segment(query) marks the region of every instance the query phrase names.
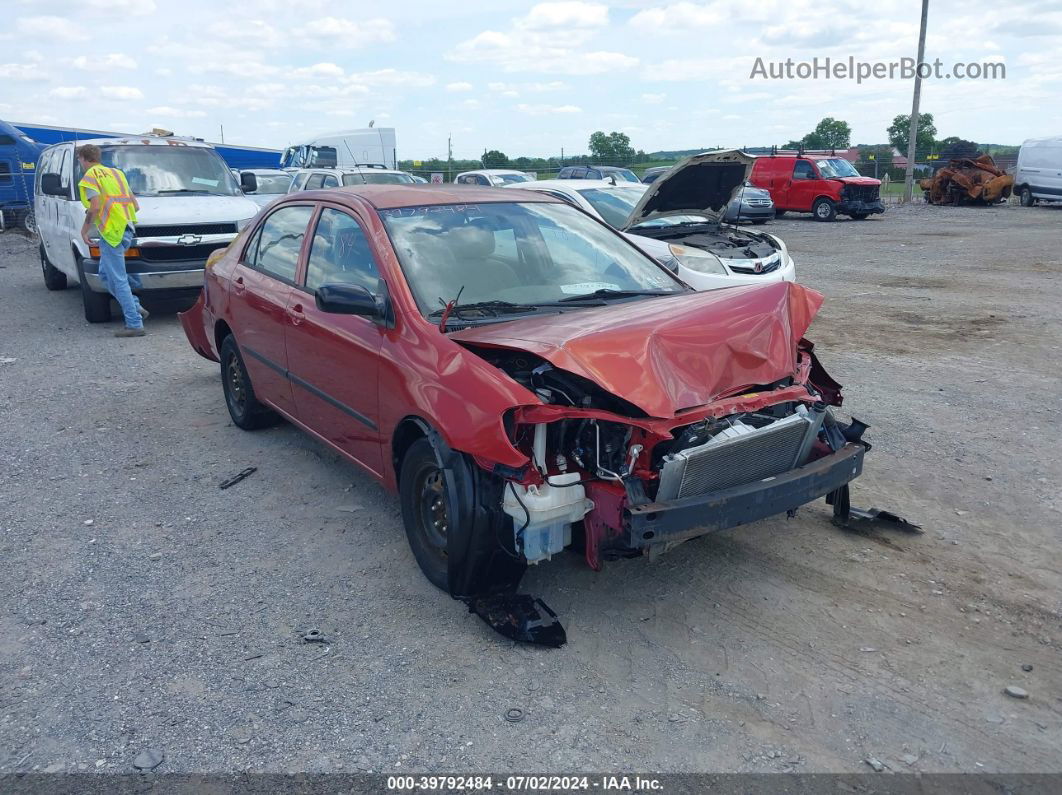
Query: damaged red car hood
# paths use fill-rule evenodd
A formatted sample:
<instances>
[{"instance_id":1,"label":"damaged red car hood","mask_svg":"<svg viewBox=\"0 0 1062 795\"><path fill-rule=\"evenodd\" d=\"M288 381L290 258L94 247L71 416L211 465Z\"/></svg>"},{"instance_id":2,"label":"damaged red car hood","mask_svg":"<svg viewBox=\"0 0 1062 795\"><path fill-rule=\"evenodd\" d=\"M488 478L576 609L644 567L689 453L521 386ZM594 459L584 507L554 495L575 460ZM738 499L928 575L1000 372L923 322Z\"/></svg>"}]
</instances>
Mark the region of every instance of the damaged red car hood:
<instances>
[{"instance_id":1,"label":"damaged red car hood","mask_svg":"<svg viewBox=\"0 0 1062 795\"><path fill-rule=\"evenodd\" d=\"M652 417L666 418L736 393L750 386L769 383L796 373L796 347L822 303L822 294L795 283L781 282L768 285L733 288L634 301L552 315L541 315L454 332L448 336L459 343L527 351L542 357L555 366L592 380L613 394L636 405Z\"/></svg>"}]
</instances>

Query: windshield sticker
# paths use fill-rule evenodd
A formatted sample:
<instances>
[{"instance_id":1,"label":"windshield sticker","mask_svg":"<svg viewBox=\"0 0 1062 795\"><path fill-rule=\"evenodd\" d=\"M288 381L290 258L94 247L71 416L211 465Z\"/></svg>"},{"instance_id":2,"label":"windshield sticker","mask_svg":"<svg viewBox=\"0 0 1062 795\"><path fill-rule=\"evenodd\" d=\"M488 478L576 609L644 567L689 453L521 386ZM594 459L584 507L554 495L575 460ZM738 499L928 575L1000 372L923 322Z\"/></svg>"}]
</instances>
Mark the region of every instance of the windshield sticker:
<instances>
[{"instance_id":1,"label":"windshield sticker","mask_svg":"<svg viewBox=\"0 0 1062 795\"><path fill-rule=\"evenodd\" d=\"M190 181L194 184L198 184L213 187L217 187L219 183L219 180L215 180L199 177L193 177Z\"/></svg>"},{"instance_id":2,"label":"windshield sticker","mask_svg":"<svg viewBox=\"0 0 1062 795\"><path fill-rule=\"evenodd\" d=\"M583 282L585 283L564 284L560 285L560 289L563 293L571 295L580 295L592 293L598 290L621 290L620 285L612 283L598 282Z\"/></svg>"}]
</instances>

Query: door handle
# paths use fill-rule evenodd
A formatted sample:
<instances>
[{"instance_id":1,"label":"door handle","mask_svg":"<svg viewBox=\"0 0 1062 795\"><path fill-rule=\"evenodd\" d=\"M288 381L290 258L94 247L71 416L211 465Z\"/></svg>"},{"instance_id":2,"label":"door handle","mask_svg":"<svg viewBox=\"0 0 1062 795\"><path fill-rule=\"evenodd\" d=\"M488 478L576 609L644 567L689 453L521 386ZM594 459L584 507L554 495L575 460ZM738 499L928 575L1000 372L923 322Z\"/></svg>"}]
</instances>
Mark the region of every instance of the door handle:
<instances>
[{"instance_id":1,"label":"door handle","mask_svg":"<svg viewBox=\"0 0 1062 795\"><path fill-rule=\"evenodd\" d=\"M289 308L288 313L291 320L292 324L296 326L300 325L305 317L302 305L298 303Z\"/></svg>"},{"instance_id":2,"label":"door handle","mask_svg":"<svg viewBox=\"0 0 1062 795\"><path fill-rule=\"evenodd\" d=\"M241 276L235 280L234 285L234 291L238 294L242 294L246 289L243 277Z\"/></svg>"}]
</instances>

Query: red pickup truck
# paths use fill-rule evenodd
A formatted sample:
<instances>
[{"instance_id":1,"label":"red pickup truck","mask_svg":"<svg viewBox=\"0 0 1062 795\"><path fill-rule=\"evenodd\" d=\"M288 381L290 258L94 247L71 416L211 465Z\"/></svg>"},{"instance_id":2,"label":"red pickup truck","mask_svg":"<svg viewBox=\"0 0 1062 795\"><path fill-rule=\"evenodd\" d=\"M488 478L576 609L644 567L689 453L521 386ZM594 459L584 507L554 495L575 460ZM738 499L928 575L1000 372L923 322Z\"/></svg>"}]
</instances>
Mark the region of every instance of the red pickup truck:
<instances>
[{"instance_id":1,"label":"red pickup truck","mask_svg":"<svg viewBox=\"0 0 1062 795\"><path fill-rule=\"evenodd\" d=\"M769 190L778 216L786 212L812 213L817 221L833 221L838 214L848 215L856 220L863 220L872 214L884 212L884 206L880 198L880 180L859 175L850 162L839 156L768 155L756 158L750 180L754 186Z\"/></svg>"}]
</instances>

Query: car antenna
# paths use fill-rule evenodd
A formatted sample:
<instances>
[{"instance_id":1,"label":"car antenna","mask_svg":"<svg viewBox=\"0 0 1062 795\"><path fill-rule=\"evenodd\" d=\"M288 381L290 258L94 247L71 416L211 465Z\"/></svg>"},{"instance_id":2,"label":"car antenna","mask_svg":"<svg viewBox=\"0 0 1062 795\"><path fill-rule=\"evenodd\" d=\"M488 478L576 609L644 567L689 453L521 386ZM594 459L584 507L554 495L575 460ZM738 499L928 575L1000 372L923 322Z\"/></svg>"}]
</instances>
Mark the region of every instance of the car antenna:
<instances>
[{"instance_id":1,"label":"car antenna","mask_svg":"<svg viewBox=\"0 0 1062 795\"><path fill-rule=\"evenodd\" d=\"M609 179L612 186L614 186L617 184L615 174L611 175Z\"/></svg>"},{"instance_id":2,"label":"car antenna","mask_svg":"<svg viewBox=\"0 0 1062 795\"><path fill-rule=\"evenodd\" d=\"M439 325L440 332L445 333L448 320L457 304L466 286L462 285L457 294L450 302L444 302L440 296L439 301L443 304L444 308Z\"/></svg>"}]
</instances>

